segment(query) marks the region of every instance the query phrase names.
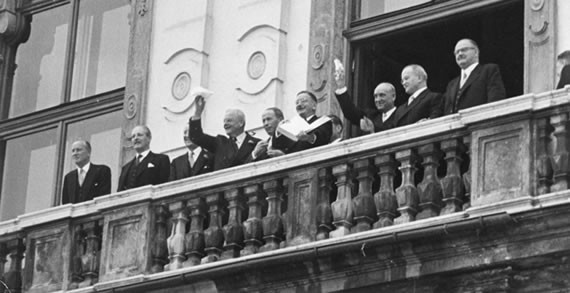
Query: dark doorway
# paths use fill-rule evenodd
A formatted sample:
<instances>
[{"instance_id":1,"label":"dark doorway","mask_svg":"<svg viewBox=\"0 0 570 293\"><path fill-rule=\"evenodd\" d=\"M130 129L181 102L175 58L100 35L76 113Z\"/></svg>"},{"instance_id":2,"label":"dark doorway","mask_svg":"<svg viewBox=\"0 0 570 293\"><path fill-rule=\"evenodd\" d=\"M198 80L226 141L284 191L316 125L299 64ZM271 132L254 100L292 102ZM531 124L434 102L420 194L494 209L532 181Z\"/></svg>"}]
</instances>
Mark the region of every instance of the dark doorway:
<instances>
[{"instance_id":1,"label":"dark doorway","mask_svg":"<svg viewBox=\"0 0 570 293\"><path fill-rule=\"evenodd\" d=\"M463 38L470 38L476 41L480 48L480 63L495 63L499 65L507 92L507 98L523 94L524 54L524 1L509 1L476 10L458 14L419 25L381 35L364 41L352 43L353 51L357 66L353 82L354 93L358 96L355 102L362 107L373 107L373 90L378 83L387 81L395 85L397 92L397 106L408 99L400 83L400 73L407 64L418 64L423 66L428 74L428 87L435 92L444 92L448 82L459 74L459 69L455 62L453 51L457 41Z\"/></svg>"}]
</instances>

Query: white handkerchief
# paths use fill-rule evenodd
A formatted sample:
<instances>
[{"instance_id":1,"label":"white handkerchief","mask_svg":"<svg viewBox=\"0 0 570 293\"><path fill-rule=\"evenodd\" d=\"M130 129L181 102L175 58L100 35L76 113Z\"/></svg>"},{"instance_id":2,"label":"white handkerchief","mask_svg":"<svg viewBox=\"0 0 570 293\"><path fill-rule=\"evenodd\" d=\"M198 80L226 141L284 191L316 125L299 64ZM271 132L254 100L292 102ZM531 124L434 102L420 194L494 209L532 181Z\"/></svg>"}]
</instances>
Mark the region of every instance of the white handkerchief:
<instances>
[{"instance_id":1,"label":"white handkerchief","mask_svg":"<svg viewBox=\"0 0 570 293\"><path fill-rule=\"evenodd\" d=\"M147 168L151 168L155 167L155 165L149 162L147 166Z\"/></svg>"},{"instance_id":2,"label":"white handkerchief","mask_svg":"<svg viewBox=\"0 0 570 293\"><path fill-rule=\"evenodd\" d=\"M201 96L205 98L209 98L212 94L213 96L213 92L207 89L200 86L197 86L193 88L191 92L191 97L194 98L197 96Z\"/></svg>"}]
</instances>

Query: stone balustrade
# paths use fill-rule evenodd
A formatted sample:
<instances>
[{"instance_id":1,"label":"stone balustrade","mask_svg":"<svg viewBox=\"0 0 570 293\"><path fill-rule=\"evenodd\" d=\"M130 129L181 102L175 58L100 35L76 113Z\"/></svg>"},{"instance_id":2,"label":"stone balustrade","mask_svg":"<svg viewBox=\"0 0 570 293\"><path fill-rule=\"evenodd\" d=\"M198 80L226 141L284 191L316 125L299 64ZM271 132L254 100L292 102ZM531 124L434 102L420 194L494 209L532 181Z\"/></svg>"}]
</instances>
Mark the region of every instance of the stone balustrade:
<instances>
[{"instance_id":1,"label":"stone balustrade","mask_svg":"<svg viewBox=\"0 0 570 293\"><path fill-rule=\"evenodd\" d=\"M536 208L536 202L554 205L558 200L556 196L540 197L568 189L570 179L569 146L570 93L566 89L539 95L527 95L466 110L456 114L380 133L360 137L300 153L237 167L158 186L149 186L113 194L80 204L62 206L21 216L17 219L0 223L0 275L12 292L44 292L72 290L79 292L103 291L125 283L139 281L150 275L225 264L239 258L250 259L275 254L300 245L314 245L334 239L341 239L367 231L401 227L438 217L446 220L492 214L498 211L514 211Z\"/></svg>"}]
</instances>

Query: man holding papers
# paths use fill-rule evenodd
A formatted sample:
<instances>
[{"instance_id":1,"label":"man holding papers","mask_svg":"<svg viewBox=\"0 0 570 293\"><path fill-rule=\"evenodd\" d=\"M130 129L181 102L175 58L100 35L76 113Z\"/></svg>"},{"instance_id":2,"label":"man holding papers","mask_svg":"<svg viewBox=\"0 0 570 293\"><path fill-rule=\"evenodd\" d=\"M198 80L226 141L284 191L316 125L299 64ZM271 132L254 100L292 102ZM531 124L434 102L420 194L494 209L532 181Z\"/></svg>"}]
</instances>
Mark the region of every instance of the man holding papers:
<instances>
[{"instance_id":1,"label":"man holding papers","mask_svg":"<svg viewBox=\"0 0 570 293\"><path fill-rule=\"evenodd\" d=\"M287 137L292 141L291 145L285 150L285 153L292 153L328 144L332 133L332 128L329 117L325 116L321 117L316 116L317 99L315 95L308 91L302 91L297 94L296 103L296 110L299 116L285 121L278 126L276 137L277 140Z\"/></svg>"},{"instance_id":2,"label":"man holding papers","mask_svg":"<svg viewBox=\"0 0 570 293\"><path fill-rule=\"evenodd\" d=\"M284 155L288 148L293 142L285 137L277 139L276 140L275 133L278 126L284 119L283 111L276 107L270 107L265 110L262 115L262 120L263 126L269 137L268 139L259 141L252 153L251 157L248 161L258 161L270 158Z\"/></svg>"},{"instance_id":3,"label":"man holding papers","mask_svg":"<svg viewBox=\"0 0 570 293\"><path fill-rule=\"evenodd\" d=\"M215 158L214 161L214 171L240 165L246 163L250 157L253 150L260 140L250 135L244 131L245 127L245 115L241 110L235 109L230 109L225 112L223 125L227 136L222 135L212 136L203 133L201 125L201 116L205 106L205 101L203 96L199 95L195 99L196 107L195 114L191 118L189 122L190 134L190 140L199 146L213 153Z\"/></svg>"}]
</instances>

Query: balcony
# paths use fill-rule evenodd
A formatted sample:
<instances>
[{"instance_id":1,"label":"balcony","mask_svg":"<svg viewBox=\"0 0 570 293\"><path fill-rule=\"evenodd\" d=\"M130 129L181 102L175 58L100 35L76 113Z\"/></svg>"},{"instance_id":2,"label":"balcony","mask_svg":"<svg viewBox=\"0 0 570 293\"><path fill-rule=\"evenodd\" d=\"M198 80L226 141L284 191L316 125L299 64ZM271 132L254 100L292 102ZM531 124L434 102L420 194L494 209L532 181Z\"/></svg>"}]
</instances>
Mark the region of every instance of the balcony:
<instances>
[{"instance_id":1,"label":"balcony","mask_svg":"<svg viewBox=\"0 0 570 293\"><path fill-rule=\"evenodd\" d=\"M475 277L512 275L513 268L529 268L542 261L550 264L556 256L570 254L570 195L568 188L570 181L569 145L570 141L570 90L563 90L522 96L465 110L460 113L291 155L224 170L190 179L116 193L80 204L60 206L21 216L14 220L0 223L0 273L11 292L166 292L166 288L179 292L292 292L324 292L355 289L401 281L389 288L408 288L436 284L445 292L468 285L436 276L468 272Z\"/></svg>"}]
</instances>

